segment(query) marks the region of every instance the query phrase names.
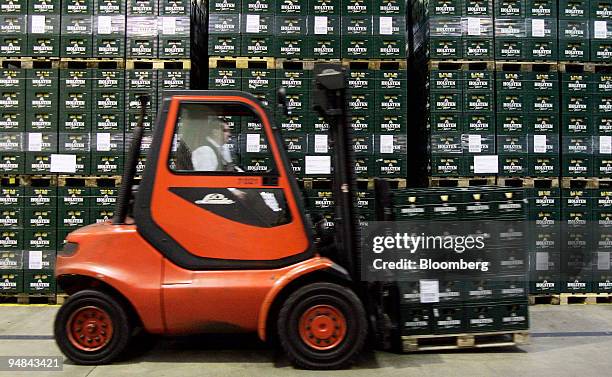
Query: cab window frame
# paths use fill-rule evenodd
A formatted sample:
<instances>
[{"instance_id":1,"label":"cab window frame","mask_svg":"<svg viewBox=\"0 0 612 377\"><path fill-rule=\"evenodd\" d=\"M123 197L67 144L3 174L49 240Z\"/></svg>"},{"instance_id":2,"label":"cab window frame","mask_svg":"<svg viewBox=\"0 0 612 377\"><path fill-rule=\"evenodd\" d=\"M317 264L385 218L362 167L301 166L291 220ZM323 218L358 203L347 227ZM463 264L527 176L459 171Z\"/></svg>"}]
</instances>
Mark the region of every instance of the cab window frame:
<instances>
[{"instance_id":1,"label":"cab window frame","mask_svg":"<svg viewBox=\"0 0 612 377\"><path fill-rule=\"evenodd\" d=\"M236 171L225 171L219 170L213 171L189 170L177 170L171 167L171 161L176 151L172 150L173 146L171 146L165 163L168 170L171 174L183 176L187 175L192 176L237 176L268 177L277 178L280 176L276 159L271 151L266 154L262 154L262 156L269 156L274 165L271 171L244 171L240 172ZM181 112L185 105L217 105L222 106L224 105L239 106L249 110L251 116L257 117L261 121L254 108L248 104L240 102L224 101L206 101L180 100L178 106L178 108L172 129L172 139L174 141L177 134ZM270 138L264 126L262 132L268 143L270 142ZM266 115L270 121L271 119L266 112ZM274 129L270 132L274 133ZM243 168L239 164L238 167Z\"/></svg>"}]
</instances>

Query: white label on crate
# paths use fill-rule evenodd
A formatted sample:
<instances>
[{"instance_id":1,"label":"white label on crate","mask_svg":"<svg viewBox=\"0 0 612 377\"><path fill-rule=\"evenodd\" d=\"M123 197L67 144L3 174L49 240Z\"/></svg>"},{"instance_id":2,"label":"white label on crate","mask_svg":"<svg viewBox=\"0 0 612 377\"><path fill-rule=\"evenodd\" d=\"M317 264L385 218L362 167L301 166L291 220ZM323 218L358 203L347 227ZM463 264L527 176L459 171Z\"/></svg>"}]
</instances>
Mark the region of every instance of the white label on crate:
<instances>
[{"instance_id":1,"label":"white label on crate","mask_svg":"<svg viewBox=\"0 0 612 377\"><path fill-rule=\"evenodd\" d=\"M545 153L547 152L547 148L546 135L533 135L533 139L534 147L533 146L534 153Z\"/></svg>"},{"instance_id":2,"label":"white label on crate","mask_svg":"<svg viewBox=\"0 0 612 377\"><path fill-rule=\"evenodd\" d=\"M33 251L29 251L29 255L28 266L29 269L42 269L42 251L40 250L31 250Z\"/></svg>"},{"instance_id":3,"label":"white label on crate","mask_svg":"<svg viewBox=\"0 0 612 377\"><path fill-rule=\"evenodd\" d=\"M331 156L305 156L305 174L320 174L324 175L331 174Z\"/></svg>"},{"instance_id":4,"label":"white label on crate","mask_svg":"<svg viewBox=\"0 0 612 377\"><path fill-rule=\"evenodd\" d=\"M76 173L76 155L60 154L52 154L50 164L50 173Z\"/></svg>"},{"instance_id":5,"label":"white label on crate","mask_svg":"<svg viewBox=\"0 0 612 377\"><path fill-rule=\"evenodd\" d=\"M317 153L328 153L328 135L322 134L315 134L314 143L314 152Z\"/></svg>"},{"instance_id":6,"label":"white label on crate","mask_svg":"<svg viewBox=\"0 0 612 377\"><path fill-rule=\"evenodd\" d=\"M247 134L246 147L248 153L259 153L261 149L260 142L260 138L261 138L259 134Z\"/></svg>"},{"instance_id":7,"label":"white label on crate","mask_svg":"<svg viewBox=\"0 0 612 377\"><path fill-rule=\"evenodd\" d=\"M41 34L45 33L45 26L46 20L44 15L32 15L31 20L32 24L31 31L32 34Z\"/></svg>"},{"instance_id":8,"label":"white label on crate","mask_svg":"<svg viewBox=\"0 0 612 377\"><path fill-rule=\"evenodd\" d=\"M547 252L536 252L536 271L547 271L549 268L549 253Z\"/></svg>"},{"instance_id":9,"label":"white label on crate","mask_svg":"<svg viewBox=\"0 0 612 377\"><path fill-rule=\"evenodd\" d=\"M600 270L604 270L609 271L611 266L610 261L610 252L598 252L597 261L597 269Z\"/></svg>"},{"instance_id":10,"label":"white label on crate","mask_svg":"<svg viewBox=\"0 0 612 377\"><path fill-rule=\"evenodd\" d=\"M439 303L439 280L430 279L432 280L426 279L419 280L420 300L421 303Z\"/></svg>"},{"instance_id":11,"label":"white label on crate","mask_svg":"<svg viewBox=\"0 0 612 377\"><path fill-rule=\"evenodd\" d=\"M468 17L467 22L468 20L467 31L469 36L480 36L481 34L481 23L480 18Z\"/></svg>"},{"instance_id":12,"label":"white label on crate","mask_svg":"<svg viewBox=\"0 0 612 377\"><path fill-rule=\"evenodd\" d=\"M111 147L111 137L110 133L97 133L96 142L96 147L97 151L103 152L110 151Z\"/></svg>"},{"instance_id":13,"label":"white label on crate","mask_svg":"<svg viewBox=\"0 0 612 377\"><path fill-rule=\"evenodd\" d=\"M326 35L328 30L328 18L325 16L315 16L314 21L314 34L321 35Z\"/></svg>"},{"instance_id":14,"label":"white label on crate","mask_svg":"<svg viewBox=\"0 0 612 377\"><path fill-rule=\"evenodd\" d=\"M97 30L98 34L103 35L107 35L112 33L112 17L110 16L98 16L98 21Z\"/></svg>"},{"instance_id":15,"label":"white label on crate","mask_svg":"<svg viewBox=\"0 0 612 377\"><path fill-rule=\"evenodd\" d=\"M498 174L498 155L483 155L481 156L474 156L474 174Z\"/></svg>"},{"instance_id":16,"label":"white label on crate","mask_svg":"<svg viewBox=\"0 0 612 377\"><path fill-rule=\"evenodd\" d=\"M42 149L42 133L29 133L28 138L28 151L32 152L41 151Z\"/></svg>"},{"instance_id":17,"label":"white label on crate","mask_svg":"<svg viewBox=\"0 0 612 377\"><path fill-rule=\"evenodd\" d=\"M532 37L545 37L545 20L543 19L532 19Z\"/></svg>"},{"instance_id":18,"label":"white label on crate","mask_svg":"<svg viewBox=\"0 0 612 377\"><path fill-rule=\"evenodd\" d=\"M379 32L380 35L391 35L393 32L392 21L392 17L380 17Z\"/></svg>"},{"instance_id":19,"label":"white label on crate","mask_svg":"<svg viewBox=\"0 0 612 377\"><path fill-rule=\"evenodd\" d=\"M176 18L174 17L163 17L162 26L162 34L167 35L171 35L176 34Z\"/></svg>"},{"instance_id":20,"label":"white label on crate","mask_svg":"<svg viewBox=\"0 0 612 377\"><path fill-rule=\"evenodd\" d=\"M380 153L383 154L390 154L394 153L394 139L393 135L380 135Z\"/></svg>"},{"instance_id":21,"label":"white label on crate","mask_svg":"<svg viewBox=\"0 0 612 377\"><path fill-rule=\"evenodd\" d=\"M481 153L482 149L482 139L481 135L477 134L473 135L474 134L470 134L469 136L468 134L468 149L469 153Z\"/></svg>"},{"instance_id":22,"label":"white label on crate","mask_svg":"<svg viewBox=\"0 0 612 377\"><path fill-rule=\"evenodd\" d=\"M594 38L597 39L606 39L607 37L607 21L594 21Z\"/></svg>"},{"instance_id":23,"label":"white label on crate","mask_svg":"<svg viewBox=\"0 0 612 377\"><path fill-rule=\"evenodd\" d=\"M612 154L612 136L599 136L599 153L602 154Z\"/></svg>"},{"instance_id":24,"label":"white label on crate","mask_svg":"<svg viewBox=\"0 0 612 377\"><path fill-rule=\"evenodd\" d=\"M260 16L258 15L251 14L247 14L246 23L246 32L249 33L259 33L260 29Z\"/></svg>"}]
</instances>

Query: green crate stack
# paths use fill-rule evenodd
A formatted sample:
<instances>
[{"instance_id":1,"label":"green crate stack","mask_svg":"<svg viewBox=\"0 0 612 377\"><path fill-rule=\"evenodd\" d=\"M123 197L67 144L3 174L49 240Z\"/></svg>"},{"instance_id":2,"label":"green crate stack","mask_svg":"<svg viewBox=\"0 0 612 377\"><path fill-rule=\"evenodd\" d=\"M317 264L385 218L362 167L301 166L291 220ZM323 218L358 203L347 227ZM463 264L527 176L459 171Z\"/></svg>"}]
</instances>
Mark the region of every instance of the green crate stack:
<instances>
[{"instance_id":1,"label":"green crate stack","mask_svg":"<svg viewBox=\"0 0 612 377\"><path fill-rule=\"evenodd\" d=\"M60 57L85 58L93 56L93 36L94 4L93 0L80 1L78 0L67 0L62 3L61 25L60 34Z\"/></svg>"},{"instance_id":2,"label":"green crate stack","mask_svg":"<svg viewBox=\"0 0 612 377\"><path fill-rule=\"evenodd\" d=\"M0 169L3 174L16 174L23 173L25 169L25 158L23 146L23 132L25 131L26 103L26 88L25 71L20 69L4 68L0 72L0 105L2 108L2 121L0 124L0 150L1 156Z\"/></svg>"},{"instance_id":3,"label":"green crate stack","mask_svg":"<svg viewBox=\"0 0 612 377\"><path fill-rule=\"evenodd\" d=\"M522 246L527 240L521 240L511 249L502 247L512 239L486 239L491 247L483 253L490 253L495 248L497 256L484 258L493 262L488 271L474 271L469 274L433 271L410 271L398 284L401 305L400 314L402 335L449 334L477 332L523 330L528 328L527 302L528 286L528 254ZM504 226L515 231L519 230L514 222L526 220L528 207L522 189L481 186L483 187L409 189L395 192L393 199L395 221L412 222L411 229L418 229L419 224L427 224L432 221L443 221L450 234L455 230L460 231L467 225L474 234L484 233L483 222L498 220L500 228ZM436 280L439 291L438 303L423 303L420 288L423 280ZM417 256L432 258L432 250L421 250ZM451 260L447 252L441 260Z\"/></svg>"},{"instance_id":4,"label":"green crate stack","mask_svg":"<svg viewBox=\"0 0 612 377\"><path fill-rule=\"evenodd\" d=\"M5 57L17 57L26 55L27 47L27 22L28 14L27 1L23 0L17 1L13 1L3 0L0 6L0 56Z\"/></svg>"},{"instance_id":5,"label":"green crate stack","mask_svg":"<svg viewBox=\"0 0 612 377\"><path fill-rule=\"evenodd\" d=\"M590 60L594 62L609 62L612 57L612 3L608 0L591 0L589 15L590 13L589 27L593 30L590 41Z\"/></svg>"},{"instance_id":6,"label":"green crate stack","mask_svg":"<svg viewBox=\"0 0 612 377\"><path fill-rule=\"evenodd\" d=\"M59 1L55 2L43 0L32 0L28 2L28 16L27 21L28 25L27 34L27 47L24 56L47 57L58 57L60 53L61 8Z\"/></svg>"},{"instance_id":7,"label":"green crate stack","mask_svg":"<svg viewBox=\"0 0 612 377\"><path fill-rule=\"evenodd\" d=\"M559 74L553 70L543 71L499 70L496 74L497 145L497 150L499 157L499 175L509 177L545 177L554 178L560 176L560 167L559 154L560 150L559 131ZM543 67L549 68L547 64Z\"/></svg>"},{"instance_id":8,"label":"green crate stack","mask_svg":"<svg viewBox=\"0 0 612 377\"><path fill-rule=\"evenodd\" d=\"M0 172L9 178L3 179L2 188L15 188L19 194L19 205L5 211L3 225L2 262L2 291L30 294L53 294L56 289L53 277L56 250L62 245L67 234L85 225L108 220L113 216L118 177L123 171L125 149L131 133L138 120L140 94L150 95L149 111L144 125L147 132L144 138L137 173L143 172L150 143L156 112L165 90L189 89L191 85L190 64L190 34L192 3L185 0L116 0L16 1L0 1L0 57L17 57L4 64L0 72ZM56 154L74 156L75 163L65 167L53 161Z\"/></svg>"},{"instance_id":9,"label":"green crate stack","mask_svg":"<svg viewBox=\"0 0 612 377\"><path fill-rule=\"evenodd\" d=\"M22 187L24 201L23 206L24 210L23 223L24 228L23 243L24 256L23 263L23 287L24 293L50 295L55 294L56 288L53 274L57 244L56 233L58 217L57 208L57 189L52 183L50 179L33 180L31 185Z\"/></svg>"},{"instance_id":10,"label":"green crate stack","mask_svg":"<svg viewBox=\"0 0 612 377\"><path fill-rule=\"evenodd\" d=\"M563 0L559 2L559 61L585 62L590 60L590 49L591 31L589 28L589 0Z\"/></svg>"},{"instance_id":11,"label":"green crate stack","mask_svg":"<svg viewBox=\"0 0 612 377\"><path fill-rule=\"evenodd\" d=\"M561 197L562 201L561 210L562 225L561 260L561 292L586 293L591 291L592 271L592 259L593 241L592 236L597 230L602 229L598 226L594 227L590 224L593 219L593 193L591 189L583 188L563 188Z\"/></svg>"},{"instance_id":12,"label":"green crate stack","mask_svg":"<svg viewBox=\"0 0 612 377\"><path fill-rule=\"evenodd\" d=\"M22 215L23 207L23 192L19 184L13 180L3 179L0 189L2 196L2 200L0 200L0 230L2 237L0 253L0 293L5 294L10 294L21 293L23 290L23 223Z\"/></svg>"},{"instance_id":13,"label":"green crate stack","mask_svg":"<svg viewBox=\"0 0 612 377\"><path fill-rule=\"evenodd\" d=\"M612 292L612 268L610 262L612 247L609 240L612 239L612 225L610 222L612 210L612 190L608 188L599 187L601 188L592 190L593 221L596 226L592 238L592 272L591 291L597 293L608 293Z\"/></svg>"},{"instance_id":14,"label":"green crate stack","mask_svg":"<svg viewBox=\"0 0 612 377\"><path fill-rule=\"evenodd\" d=\"M359 178L383 177L406 178L406 72L399 63L385 68L383 63L374 70L367 63L374 59L397 60L406 58L406 21L404 3L393 0L380 2L364 1L243 1L210 2L208 10L209 56L215 57L210 61L208 87L212 89L237 89L252 93L276 113L294 172L300 178L329 178L331 174L331 145L328 133L329 125L311 111L310 85L312 68L311 59L337 61L345 57L345 62L358 60L365 66L354 68L349 62L347 70L354 75L349 84L356 163L355 170ZM268 151L260 148L256 134L261 132L261 125L242 119L236 129L240 129L236 150L247 170L264 169L270 161ZM287 116L272 107L276 100L276 90L285 85L292 113ZM232 61L236 57L265 57L261 60ZM359 75L366 75L360 83ZM380 130L373 126L380 122ZM366 82L369 87L358 86Z\"/></svg>"},{"instance_id":15,"label":"green crate stack","mask_svg":"<svg viewBox=\"0 0 612 377\"><path fill-rule=\"evenodd\" d=\"M530 267L529 292L536 295L557 294L561 292L561 252L562 248L561 231L561 188L534 188L529 190L529 214L531 231L528 240L529 263Z\"/></svg>"},{"instance_id":16,"label":"green crate stack","mask_svg":"<svg viewBox=\"0 0 612 377\"><path fill-rule=\"evenodd\" d=\"M411 16L411 26L413 38L411 48L412 54L422 59L442 60L446 59L493 60L494 35L493 20L493 2L488 0L433 0L431 1L412 1L408 4Z\"/></svg>"},{"instance_id":17,"label":"green crate stack","mask_svg":"<svg viewBox=\"0 0 612 377\"><path fill-rule=\"evenodd\" d=\"M556 61L558 57L557 30L557 2L548 0L505 0L495 2L495 59L511 61Z\"/></svg>"},{"instance_id":18,"label":"green crate stack","mask_svg":"<svg viewBox=\"0 0 612 377\"><path fill-rule=\"evenodd\" d=\"M430 172L431 176L450 177L484 175L474 163L478 156L495 155L496 146L494 96L494 74L484 66L479 69L463 69L459 67L452 66L448 69L434 69L428 72L429 104L427 118L427 127L429 131L431 157L430 166Z\"/></svg>"},{"instance_id":19,"label":"green crate stack","mask_svg":"<svg viewBox=\"0 0 612 377\"><path fill-rule=\"evenodd\" d=\"M593 128L593 97L595 93L592 88L593 84L590 72L566 72L562 74L561 106L562 128L562 173L564 177L594 177Z\"/></svg>"}]
</instances>

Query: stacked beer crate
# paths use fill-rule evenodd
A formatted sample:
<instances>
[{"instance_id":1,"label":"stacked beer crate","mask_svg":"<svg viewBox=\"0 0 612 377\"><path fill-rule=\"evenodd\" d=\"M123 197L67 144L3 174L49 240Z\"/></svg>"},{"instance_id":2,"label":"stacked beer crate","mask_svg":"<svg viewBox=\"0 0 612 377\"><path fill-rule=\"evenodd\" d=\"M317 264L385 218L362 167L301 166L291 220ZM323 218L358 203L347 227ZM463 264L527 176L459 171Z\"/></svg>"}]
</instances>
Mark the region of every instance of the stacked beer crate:
<instances>
[{"instance_id":1,"label":"stacked beer crate","mask_svg":"<svg viewBox=\"0 0 612 377\"><path fill-rule=\"evenodd\" d=\"M402 186L407 175L407 133L406 26L405 2L395 0L313 0L309 1L229 0L210 2L208 19L209 89L229 89L244 90L259 98L271 114L275 115L293 170L305 191L306 205L314 218L324 218L332 225L334 203L331 192L332 161L333 145L329 137L329 125L312 110L311 83L314 62L334 62L344 66L348 74L350 123L355 154L354 168L362 190L359 194L364 203L362 219L373 219L373 199L368 190L373 187L367 180L376 177L387 178ZM249 119L231 119L230 123L238 136L232 147L246 171L267 171L270 163L270 156L260 124ZM286 114L276 106L276 94L279 87L285 87L291 113Z\"/></svg>"},{"instance_id":2,"label":"stacked beer crate","mask_svg":"<svg viewBox=\"0 0 612 377\"><path fill-rule=\"evenodd\" d=\"M24 303L35 295L53 297L56 291L53 273L56 252L69 232L85 225L111 219L124 163L124 154L140 112L140 95L150 96L144 127L147 131L137 171L142 172L158 105L166 89L189 89L191 3L187 0L77 0L52 1L42 0L19 1L0 1L0 89L2 100L0 104L0 169L2 176L0 187L6 200L2 209L2 241L0 252L1 294L16 296Z\"/></svg>"}]
</instances>

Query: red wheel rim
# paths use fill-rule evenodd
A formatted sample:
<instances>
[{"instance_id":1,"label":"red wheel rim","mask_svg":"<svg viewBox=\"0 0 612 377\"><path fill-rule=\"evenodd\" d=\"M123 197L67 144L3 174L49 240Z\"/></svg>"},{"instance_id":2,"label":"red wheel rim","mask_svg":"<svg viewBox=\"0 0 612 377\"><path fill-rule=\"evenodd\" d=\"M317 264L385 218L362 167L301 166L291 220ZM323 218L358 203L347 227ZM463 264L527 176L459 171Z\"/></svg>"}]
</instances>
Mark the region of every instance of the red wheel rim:
<instances>
[{"instance_id":1,"label":"red wheel rim","mask_svg":"<svg viewBox=\"0 0 612 377\"><path fill-rule=\"evenodd\" d=\"M113 334L113 326L111 318L106 311L96 306L86 306L73 312L67 322L66 329L69 341L77 349L90 352L99 350L108 344L112 338Z\"/></svg>"},{"instance_id":2,"label":"red wheel rim","mask_svg":"<svg viewBox=\"0 0 612 377\"><path fill-rule=\"evenodd\" d=\"M301 338L304 343L310 347L317 350L329 350L339 345L345 339L347 326L345 317L340 310L333 306L329 305L316 305L306 310L302 315L299 321L299 329Z\"/></svg>"}]
</instances>

